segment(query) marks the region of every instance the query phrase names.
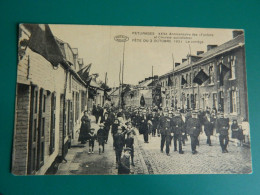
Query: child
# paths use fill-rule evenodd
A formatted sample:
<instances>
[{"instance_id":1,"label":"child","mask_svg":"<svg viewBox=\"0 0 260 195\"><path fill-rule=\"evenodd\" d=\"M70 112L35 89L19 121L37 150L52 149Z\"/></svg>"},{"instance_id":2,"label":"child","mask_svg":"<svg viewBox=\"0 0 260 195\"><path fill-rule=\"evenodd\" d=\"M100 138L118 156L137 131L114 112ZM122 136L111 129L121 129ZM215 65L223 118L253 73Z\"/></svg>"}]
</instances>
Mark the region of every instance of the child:
<instances>
[{"instance_id":1,"label":"child","mask_svg":"<svg viewBox=\"0 0 260 195\"><path fill-rule=\"evenodd\" d=\"M111 131L113 139L113 148L115 148L114 139L114 137L117 132L119 124L119 122L117 118L115 118L114 123L112 125L112 131Z\"/></svg>"},{"instance_id":2,"label":"child","mask_svg":"<svg viewBox=\"0 0 260 195\"><path fill-rule=\"evenodd\" d=\"M125 148L124 151L124 153L119 163L118 172L118 174L129 174L130 172L130 153L128 153L132 150L129 148Z\"/></svg>"},{"instance_id":3,"label":"child","mask_svg":"<svg viewBox=\"0 0 260 195\"><path fill-rule=\"evenodd\" d=\"M97 140L99 144L99 154L101 154L101 146L103 150L102 151L104 154L104 149L106 134L104 127L104 124L102 123L98 126L100 126L100 128L97 133Z\"/></svg>"},{"instance_id":4,"label":"child","mask_svg":"<svg viewBox=\"0 0 260 195\"><path fill-rule=\"evenodd\" d=\"M116 156L116 164L117 162L116 168L118 168L118 164L119 164L123 148L125 144L125 135L122 131L122 127L120 126L119 125L118 130L114 137L115 152Z\"/></svg>"},{"instance_id":5,"label":"child","mask_svg":"<svg viewBox=\"0 0 260 195\"><path fill-rule=\"evenodd\" d=\"M93 155L94 151L93 152L94 149L94 141L95 141L97 136L96 135L94 132L96 130L93 128L91 128L88 137L89 135L89 150L88 154L92 153Z\"/></svg>"},{"instance_id":6,"label":"child","mask_svg":"<svg viewBox=\"0 0 260 195\"><path fill-rule=\"evenodd\" d=\"M127 137L125 141L126 147L131 149L130 156L131 154L131 163L134 167L135 166L134 163L134 137L136 134L133 128L132 127L132 123L130 122L128 122L127 125L126 133Z\"/></svg>"}]
</instances>

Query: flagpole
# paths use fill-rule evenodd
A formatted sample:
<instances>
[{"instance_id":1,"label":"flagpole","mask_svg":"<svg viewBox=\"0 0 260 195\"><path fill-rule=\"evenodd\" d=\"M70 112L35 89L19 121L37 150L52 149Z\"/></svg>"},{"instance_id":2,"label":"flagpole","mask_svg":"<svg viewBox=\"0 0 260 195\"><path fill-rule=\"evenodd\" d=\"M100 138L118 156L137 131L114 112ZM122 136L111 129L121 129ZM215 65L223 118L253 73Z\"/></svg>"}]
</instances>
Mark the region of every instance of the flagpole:
<instances>
[{"instance_id":1,"label":"flagpole","mask_svg":"<svg viewBox=\"0 0 260 195\"><path fill-rule=\"evenodd\" d=\"M153 95L154 86L154 82L153 69L153 65L152 67L152 106L154 106Z\"/></svg>"},{"instance_id":2,"label":"flagpole","mask_svg":"<svg viewBox=\"0 0 260 195\"><path fill-rule=\"evenodd\" d=\"M119 89L118 87L119 93L118 105L120 108L121 102L120 104L121 100L121 62L120 60L120 64L119 75Z\"/></svg>"},{"instance_id":3,"label":"flagpole","mask_svg":"<svg viewBox=\"0 0 260 195\"><path fill-rule=\"evenodd\" d=\"M171 94L174 90L174 85L173 87L174 77L175 66L174 63L174 56L172 52L173 67L172 73L173 77L172 75L173 80L171 81L172 87ZM174 99L171 99L172 102L173 100L173 106L175 103ZM173 95L170 97L173 98ZM175 95L174 93L174 97L175 99Z\"/></svg>"}]
</instances>

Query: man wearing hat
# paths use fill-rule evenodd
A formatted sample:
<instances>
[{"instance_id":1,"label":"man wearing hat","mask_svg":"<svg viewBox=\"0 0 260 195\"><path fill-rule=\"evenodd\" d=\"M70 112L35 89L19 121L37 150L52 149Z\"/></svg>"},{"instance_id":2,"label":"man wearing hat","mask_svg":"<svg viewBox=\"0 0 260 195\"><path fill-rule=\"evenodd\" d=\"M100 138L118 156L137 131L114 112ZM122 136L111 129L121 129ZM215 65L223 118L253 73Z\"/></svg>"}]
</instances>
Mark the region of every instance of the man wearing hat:
<instances>
[{"instance_id":1,"label":"man wearing hat","mask_svg":"<svg viewBox=\"0 0 260 195\"><path fill-rule=\"evenodd\" d=\"M216 121L216 131L219 135L219 140L222 151L222 153L227 153L228 151L227 152L227 147L229 140L228 134L229 126L229 120L228 118L224 118L224 114L222 111L219 115L219 117Z\"/></svg>"},{"instance_id":2,"label":"man wearing hat","mask_svg":"<svg viewBox=\"0 0 260 195\"><path fill-rule=\"evenodd\" d=\"M161 152L163 152L163 150L165 142L166 142L166 154L169 155L170 149L169 147L171 142L171 132L172 120L168 115L168 111L164 111L164 116L161 117L159 121L159 125L158 130L159 128L159 132L161 135Z\"/></svg>"},{"instance_id":3,"label":"man wearing hat","mask_svg":"<svg viewBox=\"0 0 260 195\"><path fill-rule=\"evenodd\" d=\"M177 140L179 144L179 154L183 154L184 153L182 149L182 135L186 134L185 133L185 130L184 123L179 112L176 112L174 117L173 118L173 126L172 126L174 134L174 151L177 151Z\"/></svg>"},{"instance_id":4,"label":"man wearing hat","mask_svg":"<svg viewBox=\"0 0 260 195\"><path fill-rule=\"evenodd\" d=\"M188 119L186 127L187 127L188 134L190 135L191 140L191 144L192 154L197 154L198 152L196 151L196 147L199 141L198 142L198 137L201 131L201 124L199 118L198 120L198 115L197 111L193 111L192 114L192 118Z\"/></svg>"},{"instance_id":5,"label":"man wearing hat","mask_svg":"<svg viewBox=\"0 0 260 195\"><path fill-rule=\"evenodd\" d=\"M146 114L146 110L144 109L139 119L139 130L140 134L143 134L144 142L145 143L149 143L148 140L148 119Z\"/></svg>"}]
</instances>

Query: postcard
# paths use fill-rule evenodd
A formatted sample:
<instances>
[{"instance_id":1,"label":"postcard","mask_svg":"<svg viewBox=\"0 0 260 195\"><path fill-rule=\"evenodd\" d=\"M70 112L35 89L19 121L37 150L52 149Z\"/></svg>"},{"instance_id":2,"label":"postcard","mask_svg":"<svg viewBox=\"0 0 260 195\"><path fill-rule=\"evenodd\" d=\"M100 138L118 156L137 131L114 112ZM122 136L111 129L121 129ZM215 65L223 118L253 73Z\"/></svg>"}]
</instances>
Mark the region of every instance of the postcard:
<instances>
[{"instance_id":1,"label":"postcard","mask_svg":"<svg viewBox=\"0 0 260 195\"><path fill-rule=\"evenodd\" d=\"M36 24L24 24L19 24L18 58L15 115L12 163L12 174L17 175L108 175L181 174L251 174L252 170L245 56L245 38L244 31L240 29L224 29L202 28L123 26Z\"/></svg>"}]
</instances>

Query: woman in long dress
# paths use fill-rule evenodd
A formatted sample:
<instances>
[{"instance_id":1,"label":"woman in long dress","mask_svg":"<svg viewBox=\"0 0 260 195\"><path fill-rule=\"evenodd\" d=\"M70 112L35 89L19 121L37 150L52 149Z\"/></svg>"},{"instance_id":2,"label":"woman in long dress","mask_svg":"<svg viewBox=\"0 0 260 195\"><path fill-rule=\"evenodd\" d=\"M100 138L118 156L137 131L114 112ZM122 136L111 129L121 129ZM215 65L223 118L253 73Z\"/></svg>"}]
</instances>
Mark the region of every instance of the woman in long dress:
<instances>
[{"instance_id":1,"label":"woman in long dress","mask_svg":"<svg viewBox=\"0 0 260 195\"><path fill-rule=\"evenodd\" d=\"M89 117L88 116L88 112L86 111L84 111L84 114L81 119L81 124L79 136L78 141L82 143L83 144L85 144L88 138L88 134L90 131L91 125L91 121Z\"/></svg>"}]
</instances>

